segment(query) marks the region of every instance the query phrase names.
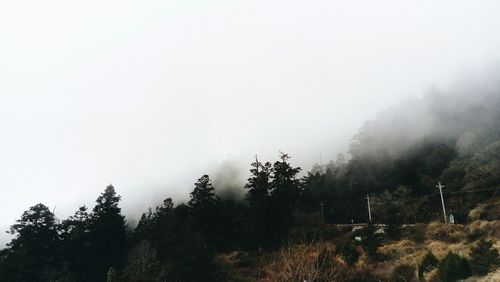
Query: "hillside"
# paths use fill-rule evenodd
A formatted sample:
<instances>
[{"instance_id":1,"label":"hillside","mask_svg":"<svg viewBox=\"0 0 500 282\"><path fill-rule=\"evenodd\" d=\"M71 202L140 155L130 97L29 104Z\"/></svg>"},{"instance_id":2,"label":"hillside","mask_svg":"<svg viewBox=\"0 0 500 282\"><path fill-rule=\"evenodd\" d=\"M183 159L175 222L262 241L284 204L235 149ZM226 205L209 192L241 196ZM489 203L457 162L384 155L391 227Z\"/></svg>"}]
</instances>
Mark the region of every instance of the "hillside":
<instances>
[{"instance_id":1,"label":"hillside","mask_svg":"<svg viewBox=\"0 0 500 282\"><path fill-rule=\"evenodd\" d=\"M110 184L98 198L92 210L82 205L70 218L60 220L43 204L33 205L10 229L15 238L0 253L0 281L418 281L451 281L468 278L472 281L494 281L499 274L500 220L500 89L493 84L475 86L449 93L434 92L421 98L408 99L364 124L352 140L348 157L341 156L326 165L317 165L303 178L298 178L301 168L293 166L289 155L281 153L278 160L272 163L257 159L252 163L243 202L218 195L209 175L202 175L194 185L189 202L176 205L170 198L144 212L136 228L128 227L119 207L120 197ZM453 215L456 224L444 224L440 194L436 186L439 181L444 185L444 200L447 211L446 217ZM367 195L370 199L371 222L368 217Z\"/></svg>"}]
</instances>

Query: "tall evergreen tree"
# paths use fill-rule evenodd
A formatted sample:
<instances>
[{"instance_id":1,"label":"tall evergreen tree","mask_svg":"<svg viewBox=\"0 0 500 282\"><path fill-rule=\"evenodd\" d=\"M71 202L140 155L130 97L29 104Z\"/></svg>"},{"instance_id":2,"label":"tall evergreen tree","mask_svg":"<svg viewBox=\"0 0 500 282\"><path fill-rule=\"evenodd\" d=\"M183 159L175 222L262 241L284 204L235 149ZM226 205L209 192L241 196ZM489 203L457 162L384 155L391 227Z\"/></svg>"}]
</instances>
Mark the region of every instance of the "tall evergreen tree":
<instances>
[{"instance_id":1,"label":"tall evergreen tree","mask_svg":"<svg viewBox=\"0 0 500 282\"><path fill-rule=\"evenodd\" d=\"M255 245L260 248L267 245L266 238L267 240L267 233L272 232L272 224L269 219L268 212L270 205L269 201L271 185L270 181L272 164L267 161L264 165L257 159L251 164L252 168L250 170L251 175L248 179L247 183L245 187L248 191L246 196L249 206L249 211L251 226L250 232L252 233L251 237L252 245Z\"/></svg>"},{"instance_id":2,"label":"tall evergreen tree","mask_svg":"<svg viewBox=\"0 0 500 282\"><path fill-rule=\"evenodd\" d=\"M195 184L195 188L190 194L191 200L187 203L191 214L195 222L195 226L201 229L209 239L213 241L216 240L219 224L218 220L219 214L218 207L219 209L220 198L215 194L215 190L208 175L203 175Z\"/></svg>"},{"instance_id":3,"label":"tall evergreen tree","mask_svg":"<svg viewBox=\"0 0 500 282\"><path fill-rule=\"evenodd\" d=\"M113 186L109 185L101 195L97 198L96 203L97 203L92 212L90 230L90 243L92 248L94 276L92 278L93 281L105 281L108 268L117 268L121 267L124 261L127 250L125 224L125 219L118 205L121 197L117 195Z\"/></svg>"},{"instance_id":4,"label":"tall evergreen tree","mask_svg":"<svg viewBox=\"0 0 500 282\"><path fill-rule=\"evenodd\" d=\"M269 219L273 224L273 232L269 234L269 240L275 244L280 243L288 234L293 223L293 214L297 203L301 194L301 187L299 179L297 179L297 174L302 170L298 167L292 167L288 161L291 157L287 154L281 153L280 155L281 161L274 162L271 172L271 188L269 206Z\"/></svg>"},{"instance_id":5,"label":"tall evergreen tree","mask_svg":"<svg viewBox=\"0 0 500 282\"><path fill-rule=\"evenodd\" d=\"M248 191L246 197L246 198L251 206L260 206L267 200L271 188L270 183L271 163L267 162L263 164L256 158L255 162L251 164L252 168L250 169L251 177L249 178L245 187Z\"/></svg>"},{"instance_id":6,"label":"tall evergreen tree","mask_svg":"<svg viewBox=\"0 0 500 282\"><path fill-rule=\"evenodd\" d=\"M90 223L90 215L87 211L87 206L81 206L75 213L75 214L62 222L61 225L60 230L62 242L61 246L62 260L66 263L65 267L69 270L71 276L73 276L75 281L85 281L86 274L92 271L91 266L92 256L89 239Z\"/></svg>"},{"instance_id":7,"label":"tall evergreen tree","mask_svg":"<svg viewBox=\"0 0 500 282\"><path fill-rule=\"evenodd\" d=\"M195 184L195 188L190 194L191 199L188 203L188 205L194 214L197 214L212 208L216 205L219 199L215 194L215 190L208 175L203 175Z\"/></svg>"},{"instance_id":8,"label":"tall evergreen tree","mask_svg":"<svg viewBox=\"0 0 500 282\"><path fill-rule=\"evenodd\" d=\"M59 239L56 220L53 213L44 204L37 204L24 212L16 224L11 226L10 231L15 237L7 246L7 250L1 266L0 275L0 281L47 281L57 278L57 269L59 269L58 248Z\"/></svg>"}]
</instances>

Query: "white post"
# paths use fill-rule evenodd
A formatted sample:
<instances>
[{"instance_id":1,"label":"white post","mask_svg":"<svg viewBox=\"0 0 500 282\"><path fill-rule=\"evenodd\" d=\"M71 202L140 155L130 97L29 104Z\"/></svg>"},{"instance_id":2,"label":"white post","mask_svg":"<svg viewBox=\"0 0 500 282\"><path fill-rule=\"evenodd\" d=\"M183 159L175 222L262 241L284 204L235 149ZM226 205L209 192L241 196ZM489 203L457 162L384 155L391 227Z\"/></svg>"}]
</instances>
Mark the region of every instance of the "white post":
<instances>
[{"instance_id":1,"label":"white post","mask_svg":"<svg viewBox=\"0 0 500 282\"><path fill-rule=\"evenodd\" d=\"M366 196L368 208L369 218L370 223L372 220L371 213L370 202L369 195Z\"/></svg>"},{"instance_id":2,"label":"white post","mask_svg":"<svg viewBox=\"0 0 500 282\"><path fill-rule=\"evenodd\" d=\"M443 195L442 190L442 188L444 188L444 186L442 186L440 182L437 183L439 184L435 187L439 188L441 198L443 213L444 218L444 222L447 223L447 219L445 207Z\"/></svg>"}]
</instances>

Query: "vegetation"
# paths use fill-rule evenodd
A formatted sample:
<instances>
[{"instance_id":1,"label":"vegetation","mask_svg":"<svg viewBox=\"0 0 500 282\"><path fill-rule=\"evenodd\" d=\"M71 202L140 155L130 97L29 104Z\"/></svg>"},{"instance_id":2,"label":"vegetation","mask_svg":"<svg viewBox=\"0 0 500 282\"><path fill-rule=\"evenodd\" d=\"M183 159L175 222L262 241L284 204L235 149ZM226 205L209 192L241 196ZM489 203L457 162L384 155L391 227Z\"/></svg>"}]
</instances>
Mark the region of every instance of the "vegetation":
<instances>
[{"instance_id":1,"label":"vegetation","mask_svg":"<svg viewBox=\"0 0 500 282\"><path fill-rule=\"evenodd\" d=\"M439 133L431 128L423 134L408 139L408 127L418 130L412 121L389 125L384 118L366 123L352 141L349 161L343 155L326 165L317 165L300 178L301 168L292 166L289 155L282 153L274 163L255 160L251 165L249 177L245 186L246 196L242 201L227 198L219 194L208 175L201 176L195 183L188 202L176 204L170 198L144 212L136 227L127 226L119 205L121 199L111 184L99 195L93 208L81 207L70 217L61 221L42 203L30 207L10 229L13 239L0 253L0 281L35 281L299 281L368 281L375 280L409 281L415 278L415 262L419 262L418 277L422 280L434 275L442 281L453 281L474 275L483 275L498 268L498 251L490 241L500 238L498 203L500 176L500 110L500 98L489 96L487 102L465 103L463 97L438 95L434 99L424 98L416 104L433 109L433 125L445 131ZM442 220L440 196L435 186L438 181L445 183L445 196L448 209L460 224L471 223L467 226L436 223ZM366 194L372 199L373 221L353 233L352 227L342 227L335 224L367 222ZM469 259L451 252L457 250L470 255ZM475 241L479 241L473 249L468 246ZM449 103L463 107L445 107ZM389 225L384 229L380 223Z\"/></svg>"},{"instance_id":2,"label":"vegetation","mask_svg":"<svg viewBox=\"0 0 500 282\"><path fill-rule=\"evenodd\" d=\"M499 255L497 250L493 248L493 244L489 241L483 239L478 242L476 247L472 248L470 256L471 258L471 266L473 273L480 275L484 275L486 274L500 264Z\"/></svg>"},{"instance_id":3,"label":"vegetation","mask_svg":"<svg viewBox=\"0 0 500 282\"><path fill-rule=\"evenodd\" d=\"M418 276L420 281L424 281L424 273L430 271L438 266L438 261L437 259L432 252L428 252L425 256L421 262L418 267Z\"/></svg>"},{"instance_id":4,"label":"vegetation","mask_svg":"<svg viewBox=\"0 0 500 282\"><path fill-rule=\"evenodd\" d=\"M446 256L438 265L438 272L440 281L447 282L452 282L467 278L471 275L470 265L468 261L464 258L454 253L450 252Z\"/></svg>"}]
</instances>

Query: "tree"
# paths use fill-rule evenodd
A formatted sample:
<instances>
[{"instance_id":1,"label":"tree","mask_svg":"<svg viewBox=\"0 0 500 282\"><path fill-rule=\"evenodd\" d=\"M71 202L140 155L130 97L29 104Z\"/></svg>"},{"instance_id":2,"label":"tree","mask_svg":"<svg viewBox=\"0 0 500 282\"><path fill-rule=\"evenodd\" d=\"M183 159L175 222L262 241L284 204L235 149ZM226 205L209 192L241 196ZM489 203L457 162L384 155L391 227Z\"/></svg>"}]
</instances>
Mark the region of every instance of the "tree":
<instances>
[{"instance_id":1,"label":"tree","mask_svg":"<svg viewBox=\"0 0 500 282\"><path fill-rule=\"evenodd\" d=\"M134 236L138 243L131 253L132 257L137 251L149 253L147 261L154 261L151 249L147 250L143 244L140 248L141 241L151 241L151 246L156 254L159 264L158 277L164 277L168 281L219 281L218 272L217 268L214 262L214 252L205 235L200 229L197 222L193 220L193 212L189 206L182 204L173 207L171 199L166 199L161 206L155 209L150 216L146 214L143 218L140 229L134 231ZM214 222L210 221L209 224Z\"/></svg>"},{"instance_id":2,"label":"tree","mask_svg":"<svg viewBox=\"0 0 500 282\"><path fill-rule=\"evenodd\" d=\"M219 210L220 198L215 194L215 190L208 175L203 175L195 184L195 188L190 194L191 199L188 203L190 213L196 224L204 233L208 237L210 241L215 242L221 234L219 216L220 212Z\"/></svg>"},{"instance_id":3,"label":"tree","mask_svg":"<svg viewBox=\"0 0 500 282\"><path fill-rule=\"evenodd\" d=\"M130 251L128 256L127 263L125 269L125 273L130 281L139 282L165 281L166 273L161 273L160 264L158 260L157 255L155 250L149 241L142 241Z\"/></svg>"},{"instance_id":4,"label":"tree","mask_svg":"<svg viewBox=\"0 0 500 282\"><path fill-rule=\"evenodd\" d=\"M260 248L267 245L266 241L268 230L272 230L269 219L269 199L270 195L269 192L271 188L270 185L271 163L267 162L263 164L257 160L251 164L252 168L250 170L251 175L248 179L245 187L248 191L246 196L249 206L249 213L251 228L250 230L251 236L250 236L252 243L250 244Z\"/></svg>"},{"instance_id":5,"label":"tree","mask_svg":"<svg viewBox=\"0 0 500 282\"><path fill-rule=\"evenodd\" d=\"M116 270L112 267L111 266L108 270L107 275L107 282L116 282L117 280L116 276L117 278Z\"/></svg>"},{"instance_id":6,"label":"tree","mask_svg":"<svg viewBox=\"0 0 500 282\"><path fill-rule=\"evenodd\" d=\"M280 154L281 161L275 162L271 170L272 172L271 191L271 195L277 198L281 198L289 208L293 208L296 203L301 192L301 188L299 180L296 178L297 174L301 171L301 167L292 167L288 161L290 158L289 154L281 153Z\"/></svg>"},{"instance_id":7,"label":"tree","mask_svg":"<svg viewBox=\"0 0 500 282\"><path fill-rule=\"evenodd\" d=\"M292 167L288 161L291 157L285 153L280 153L281 160L274 163L271 169L271 187L268 214L268 219L272 224L272 232L268 232L268 241L272 244L278 244L287 236L293 223L293 214L297 203L301 194L301 187L299 179L295 178L301 169L298 167Z\"/></svg>"},{"instance_id":8,"label":"tree","mask_svg":"<svg viewBox=\"0 0 500 282\"><path fill-rule=\"evenodd\" d=\"M56 220L53 213L44 204L37 204L24 212L16 224L11 226L10 231L15 237L7 246L7 250L5 251L0 273L0 280L5 281L45 281L48 279L55 279L58 274L56 270L60 268L58 254L58 247L59 239Z\"/></svg>"},{"instance_id":9,"label":"tree","mask_svg":"<svg viewBox=\"0 0 500 282\"><path fill-rule=\"evenodd\" d=\"M92 259L93 259L90 247L90 240L89 236L91 220L91 216L87 211L87 206L81 206L75 213L75 214L67 219L62 221L60 229L61 237L62 259L67 265L71 274L75 276L75 281L85 281L86 273L92 272Z\"/></svg>"},{"instance_id":10,"label":"tree","mask_svg":"<svg viewBox=\"0 0 500 282\"><path fill-rule=\"evenodd\" d=\"M203 175L195 184L195 188L190 194L191 199L188 203L188 205L193 212L194 213L199 213L211 208L216 205L219 199L215 194L215 190L208 175Z\"/></svg>"},{"instance_id":11,"label":"tree","mask_svg":"<svg viewBox=\"0 0 500 282\"><path fill-rule=\"evenodd\" d=\"M246 197L251 207L259 208L267 200L269 196L269 192L271 188L270 183L271 163L267 162L263 165L256 157L256 161L251 164L252 168L250 169L251 177L247 179L247 183L244 188L248 189Z\"/></svg>"},{"instance_id":12,"label":"tree","mask_svg":"<svg viewBox=\"0 0 500 282\"><path fill-rule=\"evenodd\" d=\"M113 268L120 268L124 260L126 252L126 242L125 219L118 205L121 197L117 195L113 186L109 185L101 195L97 198L96 203L91 216L90 233L89 231L91 250L93 258L93 268L94 270L92 280L97 281L101 281L105 279L108 269Z\"/></svg>"}]
</instances>

